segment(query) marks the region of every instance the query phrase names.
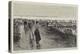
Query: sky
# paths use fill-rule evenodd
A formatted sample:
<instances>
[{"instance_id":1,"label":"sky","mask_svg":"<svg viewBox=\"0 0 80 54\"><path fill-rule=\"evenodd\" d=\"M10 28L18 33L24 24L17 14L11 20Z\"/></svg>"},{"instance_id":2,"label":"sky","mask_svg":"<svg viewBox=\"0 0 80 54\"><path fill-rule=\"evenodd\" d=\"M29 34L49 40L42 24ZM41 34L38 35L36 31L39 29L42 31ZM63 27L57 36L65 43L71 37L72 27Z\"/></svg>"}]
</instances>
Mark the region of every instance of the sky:
<instances>
[{"instance_id":1,"label":"sky","mask_svg":"<svg viewBox=\"0 0 80 54\"><path fill-rule=\"evenodd\" d=\"M65 18L70 19L76 19L77 17L77 5L73 5L67 4L69 5L65 4L58 4L44 3L39 3L33 2L35 3L31 2L21 2L23 1L19 2L21 1L16 2L18 1L12 3L14 4L12 5L13 9L12 8L13 12L12 12L14 17L24 17L24 18L28 16L33 16L38 17L36 16L41 17L50 17L48 18L53 17L55 20L55 18L59 18L62 19L60 18L67 19Z\"/></svg>"}]
</instances>

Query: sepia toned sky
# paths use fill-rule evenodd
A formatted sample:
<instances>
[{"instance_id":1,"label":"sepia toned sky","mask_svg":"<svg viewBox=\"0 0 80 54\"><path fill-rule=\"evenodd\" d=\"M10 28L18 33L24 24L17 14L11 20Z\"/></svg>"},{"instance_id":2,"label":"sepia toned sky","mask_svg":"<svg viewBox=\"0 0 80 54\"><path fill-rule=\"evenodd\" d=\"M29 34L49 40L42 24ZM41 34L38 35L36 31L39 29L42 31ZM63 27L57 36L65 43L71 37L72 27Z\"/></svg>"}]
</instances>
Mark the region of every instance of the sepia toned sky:
<instances>
[{"instance_id":1,"label":"sepia toned sky","mask_svg":"<svg viewBox=\"0 0 80 54\"><path fill-rule=\"evenodd\" d=\"M39 3L25 2L13 2L13 16L25 16L23 17L30 16L46 16L59 17L66 18L64 17L69 18L77 18L77 5L73 5L59 4L53 4L43 3Z\"/></svg>"}]
</instances>

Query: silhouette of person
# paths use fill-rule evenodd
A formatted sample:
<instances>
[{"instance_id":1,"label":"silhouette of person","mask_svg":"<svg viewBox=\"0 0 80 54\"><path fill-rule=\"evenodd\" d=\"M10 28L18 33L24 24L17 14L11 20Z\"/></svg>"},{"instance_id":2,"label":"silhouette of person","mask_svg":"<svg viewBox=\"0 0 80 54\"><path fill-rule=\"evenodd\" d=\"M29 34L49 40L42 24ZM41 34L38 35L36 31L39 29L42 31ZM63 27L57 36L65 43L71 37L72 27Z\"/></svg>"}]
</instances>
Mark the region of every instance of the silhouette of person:
<instances>
[{"instance_id":1,"label":"silhouette of person","mask_svg":"<svg viewBox=\"0 0 80 54\"><path fill-rule=\"evenodd\" d=\"M41 39L39 28L39 24L37 20L36 22L36 27L34 28L36 28L34 32L35 36L36 43L36 47L39 48L40 47L40 43L39 43Z\"/></svg>"},{"instance_id":2,"label":"silhouette of person","mask_svg":"<svg viewBox=\"0 0 80 54\"><path fill-rule=\"evenodd\" d=\"M27 23L28 22L24 21L24 28L25 34L27 31Z\"/></svg>"}]
</instances>

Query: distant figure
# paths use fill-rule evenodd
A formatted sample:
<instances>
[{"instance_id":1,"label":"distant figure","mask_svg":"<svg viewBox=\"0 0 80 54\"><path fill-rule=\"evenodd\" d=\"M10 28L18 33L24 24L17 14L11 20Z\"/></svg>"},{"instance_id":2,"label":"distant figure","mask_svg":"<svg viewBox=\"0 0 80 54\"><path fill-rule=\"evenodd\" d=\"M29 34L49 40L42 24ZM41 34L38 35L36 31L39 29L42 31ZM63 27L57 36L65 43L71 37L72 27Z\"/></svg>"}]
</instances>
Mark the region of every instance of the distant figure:
<instances>
[{"instance_id":1,"label":"distant figure","mask_svg":"<svg viewBox=\"0 0 80 54\"><path fill-rule=\"evenodd\" d=\"M39 43L41 39L40 33L39 30L39 25L37 21L36 22L36 27L34 28L36 28L34 32L36 41L36 47L39 48L40 47L40 43Z\"/></svg>"},{"instance_id":2,"label":"distant figure","mask_svg":"<svg viewBox=\"0 0 80 54\"><path fill-rule=\"evenodd\" d=\"M26 35L27 29L27 23L28 22L24 21L24 29Z\"/></svg>"}]
</instances>

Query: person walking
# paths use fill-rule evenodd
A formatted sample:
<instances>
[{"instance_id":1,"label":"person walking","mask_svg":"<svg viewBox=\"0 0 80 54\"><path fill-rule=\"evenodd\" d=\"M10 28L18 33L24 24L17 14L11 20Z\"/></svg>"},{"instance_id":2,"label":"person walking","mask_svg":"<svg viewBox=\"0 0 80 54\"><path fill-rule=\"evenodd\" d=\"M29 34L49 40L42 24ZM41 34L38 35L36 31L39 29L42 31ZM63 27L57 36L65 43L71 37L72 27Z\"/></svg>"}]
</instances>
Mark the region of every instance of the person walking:
<instances>
[{"instance_id":1,"label":"person walking","mask_svg":"<svg viewBox=\"0 0 80 54\"><path fill-rule=\"evenodd\" d=\"M41 39L39 28L39 24L37 20L36 22L34 34L35 34L36 46L38 50L40 47L40 43L39 43Z\"/></svg>"},{"instance_id":2,"label":"person walking","mask_svg":"<svg viewBox=\"0 0 80 54\"><path fill-rule=\"evenodd\" d=\"M24 29L26 35L27 29L27 21L24 21Z\"/></svg>"}]
</instances>

